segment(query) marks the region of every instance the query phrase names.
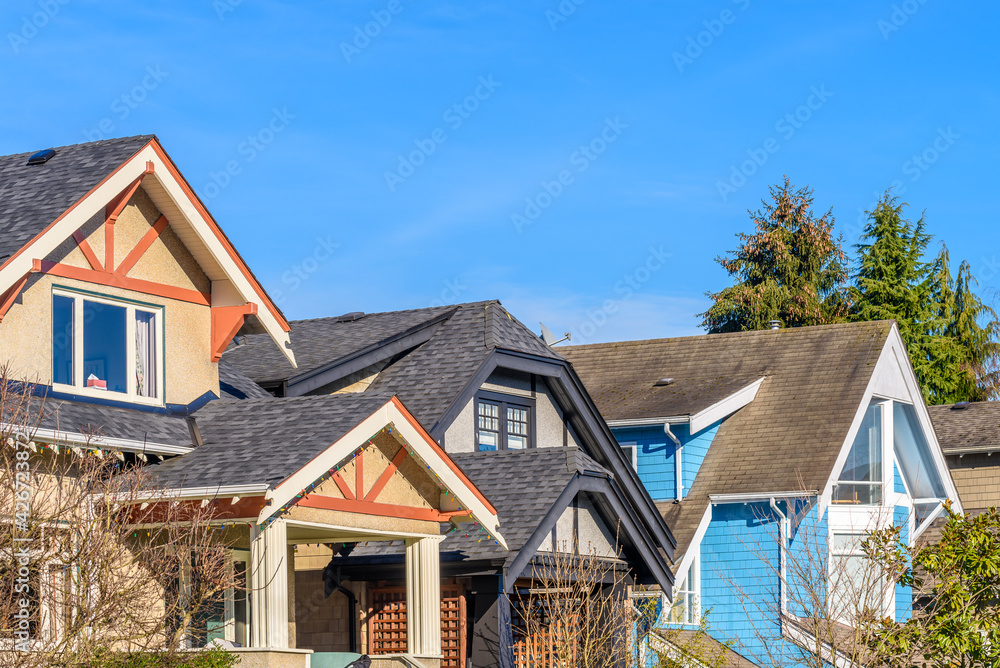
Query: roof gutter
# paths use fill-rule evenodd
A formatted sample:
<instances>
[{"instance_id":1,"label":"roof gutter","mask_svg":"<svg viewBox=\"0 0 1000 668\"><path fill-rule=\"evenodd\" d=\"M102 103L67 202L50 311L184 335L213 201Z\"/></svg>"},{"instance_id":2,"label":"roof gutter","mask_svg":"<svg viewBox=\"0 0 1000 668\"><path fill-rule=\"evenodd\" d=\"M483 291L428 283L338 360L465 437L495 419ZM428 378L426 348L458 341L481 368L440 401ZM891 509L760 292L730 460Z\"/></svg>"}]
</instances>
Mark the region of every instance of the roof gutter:
<instances>
[{"instance_id":1,"label":"roof gutter","mask_svg":"<svg viewBox=\"0 0 1000 668\"><path fill-rule=\"evenodd\" d=\"M129 497L134 501L151 501L163 499L181 500L215 498L236 498L260 496L265 494L271 487L265 483L254 484L210 486L183 488L174 488L158 490L152 490L144 496Z\"/></svg>"},{"instance_id":2,"label":"roof gutter","mask_svg":"<svg viewBox=\"0 0 1000 668\"><path fill-rule=\"evenodd\" d=\"M710 502L714 504L739 503L747 503L767 501L773 502L778 499L799 499L813 497L819 494L818 490L801 490L799 491L748 493L722 494L709 495Z\"/></svg>"},{"instance_id":3,"label":"roof gutter","mask_svg":"<svg viewBox=\"0 0 1000 668\"><path fill-rule=\"evenodd\" d=\"M609 427L616 428L642 427L675 424L687 424L691 421L689 415L647 418L642 418L611 420L607 420L606 423Z\"/></svg>"},{"instance_id":4,"label":"roof gutter","mask_svg":"<svg viewBox=\"0 0 1000 668\"><path fill-rule=\"evenodd\" d=\"M102 436L88 436L80 433L59 431L53 429L37 428L32 431L33 440L37 439L55 445L64 445L68 447L88 447L150 455L184 455L193 451L194 447L172 445L148 442L141 442L130 439ZM2 423L0 429L9 430L15 429L14 425Z\"/></svg>"}]
</instances>

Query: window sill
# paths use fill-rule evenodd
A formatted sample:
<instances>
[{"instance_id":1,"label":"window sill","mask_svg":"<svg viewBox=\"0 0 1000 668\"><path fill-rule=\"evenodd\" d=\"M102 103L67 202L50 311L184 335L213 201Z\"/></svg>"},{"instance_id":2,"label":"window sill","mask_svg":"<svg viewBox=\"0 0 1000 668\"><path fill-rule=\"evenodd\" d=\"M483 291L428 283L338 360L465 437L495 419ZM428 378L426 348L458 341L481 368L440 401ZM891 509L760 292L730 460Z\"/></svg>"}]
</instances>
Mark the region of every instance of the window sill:
<instances>
[{"instance_id":1,"label":"window sill","mask_svg":"<svg viewBox=\"0 0 1000 668\"><path fill-rule=\"evenodd\" d=\"M111 402L137 404L148 406L162 407L165 405L163 401L157 398L151 398L128 394L114 391L83 387L79 387L72 385L53 383L52 386L53 391L68 394L75 395L84 398L89 398L102 399Z\"/></svg>"}]
</instances>

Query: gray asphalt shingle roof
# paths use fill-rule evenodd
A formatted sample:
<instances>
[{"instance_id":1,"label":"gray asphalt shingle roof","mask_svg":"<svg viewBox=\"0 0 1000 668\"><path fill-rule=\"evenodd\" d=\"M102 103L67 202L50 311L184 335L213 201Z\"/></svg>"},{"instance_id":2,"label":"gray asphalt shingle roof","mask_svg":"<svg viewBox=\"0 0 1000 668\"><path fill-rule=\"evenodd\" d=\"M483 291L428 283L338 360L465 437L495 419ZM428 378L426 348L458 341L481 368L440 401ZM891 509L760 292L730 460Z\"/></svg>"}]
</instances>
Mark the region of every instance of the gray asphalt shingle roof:
<instances>
[{"instance_id":1,"label":"gray asphalt shingle roof","mask_svg":"<svg viewBox=\"0 0 1000 668\"><path fill-rule=\"evenodd\" d=\"M130 158L153 138L153 134L105 140L56 148L56 155L42 165L27 165L28 158L38 151L49 147L42 146L28 152L0 157L0 265L103 180L112 171Z\"/></svg>"},{"instance_id":2,"label":"gray asphalt shingle roof","mask_svg":"<svg viewBox=\"0 0 1000 668\"><path fill-rule=\"evenodd\" d=\"M678 555L684 552L713 494L780 492L822 489L828 479L890 331L892 321L868 322L591 345L558 349L569 359L605 416L663 417L666 404L673 415L693 413L755 379L765 377L753 401L722 423L686 499L681 503L657 503L678 543ZM703 395L676 392L666 399L648 391L654 380L673 376L679 388L688 388L687 381L720 379L718 385L706 383ZM624 396L628 413L621 413L616 399ZM636 385L634 402L627 397L630 382Z\"/></svg>"},{"instance_id":3,"label":"gray asphalt shingle roof","mask_svg":"<svg viewBox=\"0 0 1000 668\"><path fill-rule=\"evenodd\" d=\"M1000 402L994 401L972 402L964 408L957 408L953 405L940 405L927 407L939 442L944 452L973 448L988 448L1000 446Z\"/></svg>"},{"instance_id":4,"label":"gray asphalt shingle roof","mask_svg":"<svg viewBox=\"0 0 1000 668\"><path fill-rule=\"evenodd\" d=\"M560 357L503 308L499 301L494 300L451 306L365 315L355 320L343 321L336 317L291 322L291 342L300 366L296 371L285 362L271 340L263 335L248 336L243 346L231 346L222 357L244 374L259 383L281 381L320 367L401 332L453 311L438 327L431 338L393 362L379 373L366 392L396 394L426 429L431 428L494 349L518 351L555 359Z\"/></svg>"},{"instance_id":5,"label":"gray asphalt shingle roof","mask_svg":"<svg viewBox=\"0 0 1000 668\"><path fill-rule=\"evenodd\" d=\"M236 367L225 360L220 360L218 367L221 398L226 399L267 399L273 396L252 380L239 371Z\"/></svg>"},{"instance_id":6,"label":"gray asphalt shingle roof","mask_svg":"<svg viewBox=\"0 0 1000 668\"><path fill-rule=\"evenodd\" d=\"M96 437L102 436L132 440L141 443L145 442L168 445L192 447L191 434L186 417L59 399L50 397L38 402L41 412L38 427Z\"/></svg>"},{"instance_id":7,"label":"gray asphalt shingle roof","mask_svg":"<svg viewBox=\"0 0 1000 668\"><path fill-rule=\"evenodd\" d=\"M173 488L266 483L274 486L297 471L390 400L391 396L347 394L278 399L217 400L211 402L197 412L197 423L203 443L191 453L162 462L150 469L155 485L165 488Z\"/></svg>"}]
</instances>

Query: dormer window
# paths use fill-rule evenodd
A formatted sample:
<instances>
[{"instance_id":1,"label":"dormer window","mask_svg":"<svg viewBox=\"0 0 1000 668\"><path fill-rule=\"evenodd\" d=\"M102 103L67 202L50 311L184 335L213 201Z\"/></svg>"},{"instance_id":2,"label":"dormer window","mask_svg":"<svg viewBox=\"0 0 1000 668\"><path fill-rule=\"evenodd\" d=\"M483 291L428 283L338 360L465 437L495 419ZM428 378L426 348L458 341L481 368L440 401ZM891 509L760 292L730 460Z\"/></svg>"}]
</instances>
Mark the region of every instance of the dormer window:
<instances>
[{"instance_id":1,"label":"dormer window","mask_svg":"<svg viewBox=\"0 0 1000 668\"><path fill-rule=\"evenodd\" d=\"M114 300L92 294L57 290L53 294L52 325L53 389L89 396L155 404L162 404L163 389L162 354L163 347L162 308L133 301Z\"/></svg>"},{"instance_id":2,"label":"dormer window","mask_svg":"<svg viewBox=\"0 0 1000 668\"><path fill-rule=\"evenodd\" d=\"M481 392L476 397L477 451L489 451L513 449L522 449L533 447L533 399L515 397L489 392Z\"/></svg>"}]
</instances>

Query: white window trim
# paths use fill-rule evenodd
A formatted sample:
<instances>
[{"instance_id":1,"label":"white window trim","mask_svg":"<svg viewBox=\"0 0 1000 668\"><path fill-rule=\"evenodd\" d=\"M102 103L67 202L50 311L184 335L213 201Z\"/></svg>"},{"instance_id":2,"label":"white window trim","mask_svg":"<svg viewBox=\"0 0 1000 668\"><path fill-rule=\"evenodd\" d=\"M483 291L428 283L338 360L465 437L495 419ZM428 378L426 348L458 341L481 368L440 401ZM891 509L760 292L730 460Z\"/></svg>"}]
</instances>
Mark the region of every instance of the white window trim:
<instances>
[{"instance_id":1,"label":"white window trim","mask_svg":"<svg viewBox=\"0 0 1000 668\"><path fill-rule=\"evenodd\" d=\"M665 610L666 624L673 626L694 626L699 625L701 620L700 609L700 587L701 583L700 572L700 550L695 553L690 565L683 577L676 578L678 582L674 587L672 600L676 602L682 592L690 594L691 598L690 607L690 617L686 605L684 619L681 621L671 621L670 618L673 611L673 606ZM680 589L681 585L685 585L686 589Z\"/></svg>"},{"instance_id":2,"label":"white window trim","mask_svg":"<svg viewBox=\"0 0 1000 668\"><path fill-rule=\"evenodd\" d=\"M230 553L229 566L232 570L236 562L244 563L247 590L245 591L246 601L246 619L244 620L246 636L241 643L244 648L249 646L251 615L249 584L251 559L249 550L232 549ZM232 587L227 589L225 597L225 639L230 642L240 642L236 637L235 595L237 591ZM230 573L230 578L235 574Z\"/></svg>"},{"instance_id":3,"label":"white window trim","mask_svg":"<svg viewBox=\"0 0 1000 668\"><path fill-rule=\"evenodd\" d=\"M165 405L164 308L160 306L142 304L127 300L118 300L89 293L62 288L53 288L52 297L59 296L74 299L73 320L73 362L74 384L70 385L58 383L52 382L53 390L82 396L156 406ZM126 309L126 357L127 373L126 392L122 393L85 387L84 370L83 334L84 330L83 301L89 301ZM156 397L145 397L138 394L134 386L135 344L135 311L154 314L156 318L155 335L156 356L157 362Z\"/></svg>"}]
</instances>

